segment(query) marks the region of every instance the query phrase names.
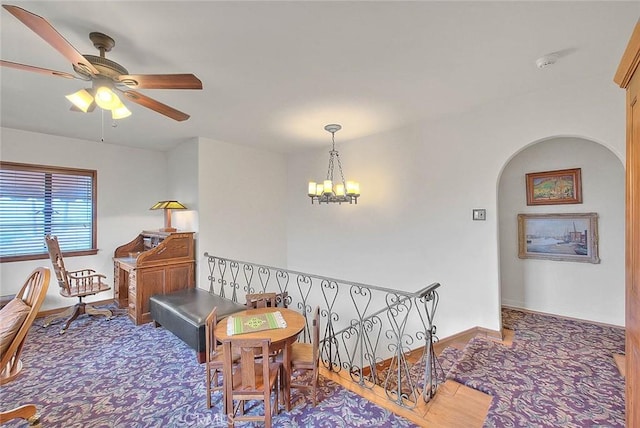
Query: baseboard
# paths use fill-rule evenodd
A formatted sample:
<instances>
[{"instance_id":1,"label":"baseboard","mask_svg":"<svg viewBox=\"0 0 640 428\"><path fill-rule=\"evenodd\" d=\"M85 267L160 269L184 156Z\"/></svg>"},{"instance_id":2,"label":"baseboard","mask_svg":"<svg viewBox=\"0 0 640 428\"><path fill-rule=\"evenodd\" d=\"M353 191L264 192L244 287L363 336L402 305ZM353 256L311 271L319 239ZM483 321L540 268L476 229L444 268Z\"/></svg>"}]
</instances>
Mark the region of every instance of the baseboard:
<instances>
[{"instance_id":1,"label":"baseboard","mask_svg":"<svg viewBox=\"0 0 640 428\"><path fill-rule=\"evenodd\" d=\"M61 312L73 306L74 305L53 309L51 309L44 311L39 311L35 318L42 318L54 314ZM88 302L86 303L95 306L112 304L115 299L107 299L105 300Z\"/></svg>"}]
</instances>

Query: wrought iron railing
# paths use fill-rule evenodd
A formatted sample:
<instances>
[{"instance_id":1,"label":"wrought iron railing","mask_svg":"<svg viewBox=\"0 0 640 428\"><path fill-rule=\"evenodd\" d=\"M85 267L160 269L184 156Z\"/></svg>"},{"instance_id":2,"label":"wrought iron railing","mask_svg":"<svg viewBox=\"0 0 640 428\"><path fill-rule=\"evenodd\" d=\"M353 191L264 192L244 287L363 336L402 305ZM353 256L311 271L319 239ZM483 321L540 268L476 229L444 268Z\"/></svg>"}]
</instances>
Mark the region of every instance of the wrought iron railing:
<instances>
[{"instance_id":1,"label":"wrought iron railing","mask_svg":"<svg viewBox=\"0 0 640 428\"><path fill-rule=\"evenodd\" d=\"M244 301L245 293L276 292L282 300L282 304L301 313L307 321L301 339L308 342L311 338L310 327L315 306L320 306L322 328L320 349L321 361L325 368L335 372L346 371L353 381L366 388L382 387L388 399L403 407L414 408L420 400L428 401L435 395L438 385L437 360L433 347L436 338L436 327L433 322L439 298L437 291L440 283L434 283L416 292L408 292L347 281L214 256L204 253L208 263L209 292L237 301ZM410 357L412 351L421 351L418 357Z\"/></svg>"}]
</instances>

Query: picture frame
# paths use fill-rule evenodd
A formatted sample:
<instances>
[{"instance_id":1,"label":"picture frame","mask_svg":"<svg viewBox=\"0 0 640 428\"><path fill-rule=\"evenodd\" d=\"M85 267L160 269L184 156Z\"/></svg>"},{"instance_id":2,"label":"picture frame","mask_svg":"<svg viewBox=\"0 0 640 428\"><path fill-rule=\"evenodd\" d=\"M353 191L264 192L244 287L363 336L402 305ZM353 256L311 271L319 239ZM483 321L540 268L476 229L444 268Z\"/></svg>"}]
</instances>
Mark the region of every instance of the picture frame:
<instances>
[{"instance_id":1,"label":"picture frame","mask_svg":"<svg viewBox=\"0 0 640 428\"><path fill-rule=\"evenodd\" d=\"M526 174L526 187L527 205L545 205L568 204L581 204L582 202L581 168L559 170L529 173Z\"/></svg>"},{"instance_id":2,"label":"picture frame","mask_svg":"<svg viewBox=\"0 0 640 428\"><path fill-rule=\"evenodd\" d=\"M598 251L598 213L560 213L558 214L518 214L518 257L524 259L537 259L594 263L600 263Z\"/></svg>"}]
</instances>

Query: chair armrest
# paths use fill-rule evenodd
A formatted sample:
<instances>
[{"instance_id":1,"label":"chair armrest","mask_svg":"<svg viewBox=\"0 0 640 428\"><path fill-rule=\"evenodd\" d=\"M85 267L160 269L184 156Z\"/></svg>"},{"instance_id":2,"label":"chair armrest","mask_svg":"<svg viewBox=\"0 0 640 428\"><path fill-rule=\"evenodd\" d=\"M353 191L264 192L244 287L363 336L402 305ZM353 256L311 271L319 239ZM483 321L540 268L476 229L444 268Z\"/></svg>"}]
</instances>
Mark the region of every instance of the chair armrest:
<instances>
[{"instance_id":1,"label":"chair armrest","mask_svg":"<svg viewBox=\"0 0 640 428\"><path fill-rule=\"evenodd\" d=\"M69 270L66 271L68 275L81 275L81 276L94 274L96 271L92 269L80 269L82 270L68 271Z\"/></svg>"},{"instance_id":2,"label":"chair armrest","mask_svg":"<svg viewBox=\"0 0 640 428\"><path fill-rule=\"evenodd\" d=\"M97 273L75 275L68 273L69 285L77 287L85 287L91 284L96 284L100 285L104 284L102 279L106 279L106 276L102 274L95 274ZM89 272L95 272L95 271L88 269L81 271L75 271L80 273Z\"/></svg>"}]
</instances>

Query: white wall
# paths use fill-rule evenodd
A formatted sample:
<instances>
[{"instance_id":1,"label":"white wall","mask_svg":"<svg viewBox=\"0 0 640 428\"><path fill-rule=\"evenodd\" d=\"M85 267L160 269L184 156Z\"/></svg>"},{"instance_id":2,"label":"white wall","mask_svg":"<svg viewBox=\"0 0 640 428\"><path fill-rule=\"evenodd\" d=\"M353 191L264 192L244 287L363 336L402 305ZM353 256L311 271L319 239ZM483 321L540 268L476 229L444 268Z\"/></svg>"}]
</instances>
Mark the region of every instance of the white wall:
<instances>
[{"instance_id":1,"label":"white wall","mask_svg":"<svg viewBox=\"0 0 640 428\"><path fill-rule=\"evenodd\" d=\"M199 223L199 252L196 257L199 268L199 287L208 288L207 276L208 270L204 252L214 255L269 265L286 267L286 195L288 191L286 177L286 163L283 155L204 138L200 138L198 143Z\"/></svg>"},{"instance_id":2,"label":"white wall","mask_svg":"<svg viewBox=\"0 0 640 428\"><path fill-rule=\"evenodd\" d=\"M197 232L199 227L198 214L198 200L199 196L198 173L198 140L195 138L181 144L167 153L167 159L168 163L167 172L167 182L166 199L170 199L177 200L187 207L187 210L172 210L172 226L176 228L180 231L190 231Z\"/></svg>"},{"instance_id":3,"label":"white wall","mask_svg":"<svg viewBox=\"0 0 640 428\"><path fill-rule=\"evenodd\" d=\"M500 330L500 294L498 253L497 186L502 169L513 155L532 142L556 135L580 135L605 144L622 159L625 145L624 93L613 84L609 75L549 91L534 93L484 106L462 115L414 125L388 133L337 144L347 178L360 180L362 197L357 205L312 206L306 196L307 182L326 172L326 151L293 155L288 160L288 178L291 191L288 197L287 243L288 264L291 269L404 290L416 290L432 282L440 282L440 304L436 318L439 335L444 337L475 326L481 326L494 330ZM471 221L472 208L487 208L487 221Z\"/></svg>"},{"instance_id":4,"label":"white wall","mask_svg":"<svg viewBox=\"0 0 640 428\"><path fill-rule=\"evenodd\" d=\"M99 250L98 255L66 258L65 263L68 269L91 268L108 276L108 283L113 284L113 264L112 259L115 248L133 239L144 229L148 230L163 227L162 214L148 209L165 194L166 184L165 172L167 159L163 152L136 149L91 141L72 139L5 128L1 128L1 160L7 161L97 170L97 243ZM35 261L0 263L0 293L4 295L17 292L30 272L37 266L52 267L48 258ZM56 282L52 280L42 310L64 307L75 303L59 295L59 289ZM113 298L113 290L85 299L88 302Z\"/></svg>"},{"instance_id":5,"label":"white wall","mask_svg":"<svg viewBox=\"0 0 640 428\"><path fill-rule=\"evenodd\" d=\"M624 325L624 280L625 242L624 236L625 172L622 163L611 151L597 143L577 138L553 138L528 147L514 157L505 168L500 179L499 193L500 267L503 304L532 310L619 325ZM601 263L597 264L518 258L517 213L583 213L598 212L599 252ZM526 206L525 173L546 171L581 167L583 204Z\"/></svg>"}]
</instances>

